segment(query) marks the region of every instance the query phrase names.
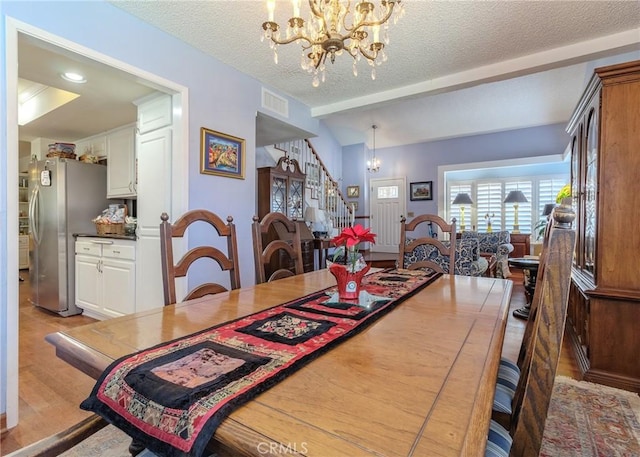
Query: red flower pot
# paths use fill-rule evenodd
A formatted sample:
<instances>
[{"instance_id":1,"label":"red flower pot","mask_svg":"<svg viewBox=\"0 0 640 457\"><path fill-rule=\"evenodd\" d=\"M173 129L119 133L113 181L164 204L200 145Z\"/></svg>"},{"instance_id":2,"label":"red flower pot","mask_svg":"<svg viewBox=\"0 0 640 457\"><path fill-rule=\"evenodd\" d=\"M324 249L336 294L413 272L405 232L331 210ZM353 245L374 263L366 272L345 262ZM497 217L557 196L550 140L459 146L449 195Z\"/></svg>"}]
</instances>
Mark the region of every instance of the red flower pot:
<instances>
[{"instance_id":1,"label":"red flower pot","mask_svg":"<svg viewBox=\"0 0 640 457\"><path fill-rule=\"evenodd\" d=\"M371 267L368 265L360 271L353 273L345 265L334 263L329 266L329 271L333 274L336 279L337 283L339 298L342 300L357 300L359 297L359 293L362 279Z\"/></svg>"}]
</instances>

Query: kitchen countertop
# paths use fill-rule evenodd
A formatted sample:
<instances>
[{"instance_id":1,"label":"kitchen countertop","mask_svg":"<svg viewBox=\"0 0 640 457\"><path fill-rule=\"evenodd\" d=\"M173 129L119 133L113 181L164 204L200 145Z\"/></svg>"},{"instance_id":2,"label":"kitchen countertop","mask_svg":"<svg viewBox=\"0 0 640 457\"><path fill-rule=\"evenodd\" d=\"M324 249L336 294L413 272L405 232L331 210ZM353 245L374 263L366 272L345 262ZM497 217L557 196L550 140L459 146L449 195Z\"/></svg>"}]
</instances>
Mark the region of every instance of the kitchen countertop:
<instances>
[{"instance_id":1,"label":"kitchen countertop","mask_svg":"<svg viewBox=\"0 0 640 457\"><path fill-rule=\"evenodd\" d=\"M73 236L77 238L83 237L102 238L112 239L129 240L136 241L138 236L134 235L103 235L83 233L74 233Z\"/></svg>"}]
</instances>

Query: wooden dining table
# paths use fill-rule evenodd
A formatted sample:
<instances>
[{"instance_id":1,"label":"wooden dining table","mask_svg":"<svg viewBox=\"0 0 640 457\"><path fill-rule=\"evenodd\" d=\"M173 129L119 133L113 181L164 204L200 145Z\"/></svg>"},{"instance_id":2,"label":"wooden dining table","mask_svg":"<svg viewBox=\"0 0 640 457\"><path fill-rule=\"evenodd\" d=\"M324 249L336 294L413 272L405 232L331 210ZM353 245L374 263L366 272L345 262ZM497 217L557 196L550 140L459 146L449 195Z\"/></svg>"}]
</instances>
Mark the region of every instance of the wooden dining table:
<instances>
[{"instance_id":1,"label":"wooden dining table","mask_svg":"<svg viewBox=\"0 0 640 457\"><path fill-rule=\"evenodd\" d=\"M512 281L492 278L443 275L356 335L330 350L231 413L216 430L210 447L223 455L387 456L483 456L491 414L494 390L512 290ZM112 361L126 355L335 285L335 280L326 269L116 318L50 334L45 339L55 346L57 356L96 379Z\"/></svg>"}]
</instances>

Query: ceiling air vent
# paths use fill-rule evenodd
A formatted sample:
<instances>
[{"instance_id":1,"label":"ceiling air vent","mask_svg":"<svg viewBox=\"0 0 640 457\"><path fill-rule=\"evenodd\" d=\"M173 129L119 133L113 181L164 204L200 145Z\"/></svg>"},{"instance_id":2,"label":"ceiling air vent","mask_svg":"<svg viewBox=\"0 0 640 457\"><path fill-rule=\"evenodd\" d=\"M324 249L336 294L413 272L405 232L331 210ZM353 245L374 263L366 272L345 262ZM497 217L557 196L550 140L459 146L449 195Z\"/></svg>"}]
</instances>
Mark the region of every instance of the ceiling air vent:
<instances>
[{"instance_id":1,"label":"ceiling air vent","mask_svg":"<svg viewBox=\"0 0 640 457\"><path fill-rule=\"evenodd\" d=\"M269 110L274 112L288 119L288 100L284 98L279 96L272 92L262 87L262 107Z\"/></svg>"}]
</instances>

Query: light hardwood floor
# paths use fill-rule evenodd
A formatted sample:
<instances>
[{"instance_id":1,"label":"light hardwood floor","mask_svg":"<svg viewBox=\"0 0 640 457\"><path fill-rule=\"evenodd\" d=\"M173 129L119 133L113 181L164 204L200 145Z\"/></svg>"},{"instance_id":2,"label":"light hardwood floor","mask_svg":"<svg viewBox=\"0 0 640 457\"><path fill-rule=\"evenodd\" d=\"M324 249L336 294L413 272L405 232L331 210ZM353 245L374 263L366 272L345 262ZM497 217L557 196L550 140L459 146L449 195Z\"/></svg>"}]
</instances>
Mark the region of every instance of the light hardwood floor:
<instances>
[{"instance_id":1,"label":"light hardwood floor","mask_svg":"<svg viewBox=\"0 0 640 457\"><path fill-rule=\"evenodd\" d=\"M78 371L56 357L52 346L44 341L45 335L56 331L90 323L95 320L82 316L63 318L34 307L29 302L29 289L28 274L22 274L26 280L20 284L20 341L19 356L20 396L19 400L20 418L18 426L2 434L0 448L0 455L6 455L20 448L68 428L89 415L77 406L87 397L94 383L92 379ZM517 357L526 322L515 318L510 313L506 331L503 355L514 361ZM558 374L576 378L578 374L577 366L569 346L564 344ZM521 307L525 302L522 274L515 269L512 279L514 283L514 290L511 302L511 310Z\"/></svg>"},{"instance_id":2,"label":"light hardwood floor","mask_svg":"<svg viewBox=\"0 0 640 457\"><path fill-rule=\"evenodd\" d=\"M53 346L45 342L44 338L47 334L93 322L96 320L81 315L64 318L36 307L29 302L30 294L28 272L22 270L21 275L26 281L20 283L19 292L19 425L1 435L0 454L5 455L26 445L66 429L91 414L80 410L78 406L88 395L94 384L93 380L56 357Z\"/></svg>"}]
</instances>

